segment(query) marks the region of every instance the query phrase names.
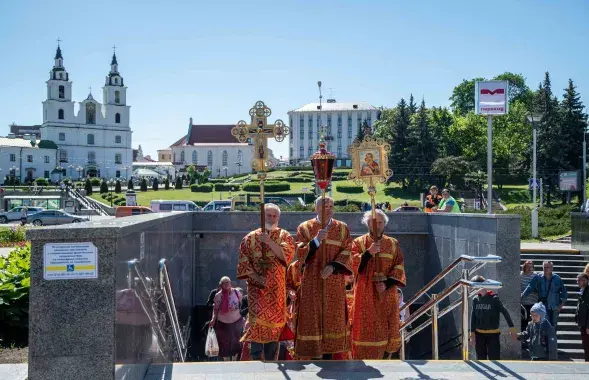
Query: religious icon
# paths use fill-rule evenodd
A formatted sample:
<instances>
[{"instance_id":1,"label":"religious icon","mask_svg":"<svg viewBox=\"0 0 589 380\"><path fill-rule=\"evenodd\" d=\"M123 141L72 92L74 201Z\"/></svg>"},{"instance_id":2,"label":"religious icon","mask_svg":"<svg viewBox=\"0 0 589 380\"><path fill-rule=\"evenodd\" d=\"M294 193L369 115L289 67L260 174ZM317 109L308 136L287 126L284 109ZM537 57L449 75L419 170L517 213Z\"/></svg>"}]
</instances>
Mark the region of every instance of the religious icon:
<instances>
[{"instance_id":1,"label":"religious icon","mask_svg":"<svg viewBox=\"0 0 589 380\"><path fill-rule=\"evenodd\" d=\"M359 156L361 164L361 171L360 176L365 177L381 175L381 171L379 162L380 160L380 155L378 149L372 149L368 150L359 150Z\"/></svg>"},{"instance_id":2,"label":"religious icon","mask_svg":"<svg viewBox=\"0 0 589 380\"><path fill-rule=\"evenodd\" d=\"M263 159L265 158L264 155L265 154L264 150L264 146L263 141L260 140L259 142L258 151L258 157L259 159Z\"/></svg>"}]
</instances>

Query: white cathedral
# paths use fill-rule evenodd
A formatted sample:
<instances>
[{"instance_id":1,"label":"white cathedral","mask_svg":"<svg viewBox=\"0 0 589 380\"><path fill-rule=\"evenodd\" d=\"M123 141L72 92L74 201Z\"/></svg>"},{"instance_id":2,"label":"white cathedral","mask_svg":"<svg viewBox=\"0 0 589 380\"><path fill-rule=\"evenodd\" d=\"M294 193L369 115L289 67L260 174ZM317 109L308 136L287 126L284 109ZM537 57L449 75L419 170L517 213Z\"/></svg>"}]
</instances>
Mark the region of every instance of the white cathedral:
<instances>
[{"instance_id":1,"label":"white cathedral","mask_svg":"<svg viewBox=\"0 0 589 380\"><path fill-rule=\"evenodd\" d=\"M72 83L64 66L62 52L58 44L54 65L47 82L47 98L43 103L43 123L41 127L41 140L51 140L58 145L57 169L62 171L64 175L71 176L112 178L129 177L132 173L133 152L132 147L132 132L130 128L130 107L126 102L126 89L123 79L119 72L116 54L113 53L111 67L103 88L103 103L96 102L91 93L80 103L76 114L75 103L72 99Z\"/></svg>"}]
</instances>

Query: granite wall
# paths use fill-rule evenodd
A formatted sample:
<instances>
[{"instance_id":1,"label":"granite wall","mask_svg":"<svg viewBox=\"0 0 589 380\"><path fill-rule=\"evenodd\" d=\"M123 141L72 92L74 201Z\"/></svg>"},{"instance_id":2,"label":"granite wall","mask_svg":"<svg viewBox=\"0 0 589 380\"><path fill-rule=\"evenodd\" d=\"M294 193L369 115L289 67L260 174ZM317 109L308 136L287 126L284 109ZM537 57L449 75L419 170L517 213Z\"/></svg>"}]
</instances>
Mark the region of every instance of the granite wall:
<instances>
[{"instance_id":1,"label":"granite wall","mask_svg":"<svg viewBox=\"0 0 589 380\"><path fill-rule=\"evenodd\" d=\"M577 249L586 256L589 256L589 213L571 213L571 223L572 231L571 244L573 249Z\"/></svg>"}]
</instances>

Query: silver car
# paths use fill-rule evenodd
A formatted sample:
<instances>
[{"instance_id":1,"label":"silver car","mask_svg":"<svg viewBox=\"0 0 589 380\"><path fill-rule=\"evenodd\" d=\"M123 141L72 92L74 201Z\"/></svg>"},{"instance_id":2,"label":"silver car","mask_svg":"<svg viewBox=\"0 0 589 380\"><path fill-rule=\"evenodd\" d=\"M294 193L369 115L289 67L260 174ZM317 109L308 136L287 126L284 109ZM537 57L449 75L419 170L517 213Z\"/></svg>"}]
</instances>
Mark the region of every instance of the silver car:
<instances>
[{"instance_id":1,"label":"silver car","mask_svg":"<svg viewBox=\"0 0 589 380\"><path fill-rule=\"evenodd\" d=\"M89 219L70 214L63 211L57 210L45 210L29 216L27 218L27 223L31 223L36 226L49 225L57 225L73 223L77 223L89 221Z\"/></svg>"},{"instance_id":2,"label":"silver car","mask_svg":"<svg viewBox=\"0 0 589 380\"><path fill-rule=\"evenodd\" d=\"M31 216L31 215L41 211L46 210L41 207L33 207L20 206L12 209L8 211L0 213L0 223L4 224L10 222L10 221L21 220L22 208L26 207L27 211L27 216Z\"/></svg>"}]
</instances>

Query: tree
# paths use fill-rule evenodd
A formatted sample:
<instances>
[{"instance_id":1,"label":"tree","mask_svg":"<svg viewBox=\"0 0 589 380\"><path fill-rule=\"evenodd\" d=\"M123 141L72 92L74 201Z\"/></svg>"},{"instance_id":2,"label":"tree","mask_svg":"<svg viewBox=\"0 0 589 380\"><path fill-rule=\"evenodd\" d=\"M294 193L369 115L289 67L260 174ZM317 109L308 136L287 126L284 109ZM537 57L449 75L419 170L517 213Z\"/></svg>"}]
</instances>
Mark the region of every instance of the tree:
<instances>
[{"instance_id":1,"label":"tree","mask_svg":"<svg viewBox=\"0 0 589 380\"><path fill-rule=\"evenodd\" d=\"M189 177L189 180L191 184L196 183L192 181L197 178L197 174L196 167L193 165L189 165L186 169L187 176Z\"/></svg>"},{"instance_id":2,"label":"tree","mask_svg":"<svg viewBox=\"0 0 589 380\"><path fill-rule=\"evenodd\" d=\"M170 183L169 178L166 178L165 181L164 186L165 184L165 190L169 190L170 186Z\"/></svg>"},{"instance_id":3,"label":"tree","mask_svg":"<svg viewBox=\"0 0 589 380\"><path fill-rule=\"evenodd\" d=\"M528 106L531 99L532 92L526 83L525 79L522 74L517 74L509 72L506 72L493 78L493 80L505 80L509 82L509 89L508 98L511 106L512 102L518 101L522 102Z\"/></svg>"},{"instance_id":4,"label":"tree","mask_svg":"<svg viewBox=\"0 0 589 380\"><path fill-rule=\"evenodd\" d=\"M438 158L432 165L432 174L442 176L444 179L443 187L449 186L447 187L464 188L466 174L473 170L473 164L463 157L448 156L450 157Z\"/></svg>"},{"instance_id":5,"label":"tree","mask_svg":"<svg viewBox=\"0 0 589 380\"><path fill-rule=\"evenodd\" d=\"M152 186L153 191L158 191L159 187L158 179L156 178L154 178Z\"/></svg>"},{"instance_id":6,"label":"tree","mask_svg":"<svg viewBox=\"0 0 589 380\"><path fill-rule=\"evenodd\" d=\"M429 112L430 127L432 138L435 142L437 153L440 157L453 156L460 156L460 150L455 141L451 137L450 131L454 121L454 116L447 108L437 107L433 107Z\"/></svg>"},{"instance_id":7,"label":"tree","mask_svg":"<svg viewBox=\"0 0 589 380\"><path fill-rule=\"evenodd\" d=\"M357 134L355 139L359 140L357 141L362 141L364 137L364 128L367 123L366 118L359 126L358 124L358 129Z\"/></svg>"},{"instance_id":8,"label":"tree","mask_svg":"<svg viewBox=\"0 0 589 380\"><path fill-rule=\"evenodd\" d=\"M392 150L389 156L389 167L393 170L394 174L393 179L401 182L403 189L406 189L406 175L408 171L409 165L407 157L408 153L407 134L410 123L410 111L403 97L399 102L391 125L392 139L391 143Z\"/></svg>"},{"instance_id":9,"label":"tree","mask_svg":"<svg viewBox=\"0 0 589 380\"><path fill-rule=\"evenodd\" d=\"M128 190L132 190L134 189L134 185L132 179L129 179L128 181L127 188Z\"/></svg>"},{"instance_id":10,"label":"tree","mask_svg":"<svg viewBox=\"0 0 589 380\"><path fill-rule=\"evenodd\" d=\"M487 136L487 122L485 118L471 112L463 116L455 115L453 124L450 129L450 139L455 142L460 149L461 156L464 157L467 161L476 163L478 169L486 168Z\"/></svg>"},{"instance_id":11,"label":"tree","mask_svg":"<svg viewBox=\"0 0 589 380\"><path fill-rule=\"evenodd\" d=\"M413 115L417 112L418 108L414 100L414 98L412 94L410 94L409 102L408 107L410 115L411 116Z\"/></svg>"},{"instance_id":12,"label":"tree","mask_svg":"<svg viewBox=\"0 0 589 380\"><path fill-rule=\"evenodd\" d=\"M91 195L93 193L93 189L92 184L89 178L87 178L85 182L85 186L86 193L87 195Z\"/></svg>"},{"instance_id":13,"label":"tree","mask_svg":"<svg viewBox=\"0 0 589 380\"><path fill-rule=\"evenodd\" d=\"M147 182L145 178L143 177L141 180L140 186L140 190L143 192L147 192L148 191Z\"/></svg>"},{"instance_id":14,"label":"tree","mask_svg":"<svg viewBox=\"0 0 589 380\"><path fill-rule=\"evenodd\" d=\"M108 185L105 179L103 179L100 186L100 193L102 194L104 193L108 193L109 189L108 190Z\"/></svg>"},{"instance_id":15,"label":"tree","mask_svg":"<svg viewBox=\"0 0 589 380\"><path fill-rule=\"evenodd\" d=\"M121 193L122 191L120 180L117 180L115 184L115 193Z\"/></svg>"},{"instance_id":16,"label":"tree","mask_svg":"<svg viewBox=\"0 0 589 380\"><path fill-rule=\"evenodd\" d=\"M182 181L181 177L179 176L176 177L175 189L181 189L183 188Z\"/></svg>"},{"instance_id":17,"label":"tree","mask_svg":"<svg viewBox=\"0 0 589 380\"><path fill-rule=\"evenodd\" d=\"M436 146L431 134L429 122L429 115L425 105L425 101L423 99L417 113L413 116L408 133L409 157L410 166L409 173L410 184L416 180L420 189L424 187L424 177L430 174L432 164L436 158Z\"/></svg>"},{"instance_id":18,"label":"tree","mask_svg":"<svg viewBox=\"0 0 589 380\"><path fill-rule=\"evenodd\" d=\"M483 77L479 77L474 79L468 80L464 79L461 84L460 84L453 89L452 96L448 99L452 101L451 106L452 110L458 115L463 116L472 111L474 111L475 105L475 82L485 80Z\"/></svg>"},{"instance_id":19,"label":"tree","mask_svg":"<svg viewBox=\"0 0 589 380\"><path fill-rule=\"evenodd\" d=\"M587 126L587 115L583 112L584 106L580 99L580 94L576 91L576 87L571 79L569 79L569 84L565 91L561 105L562 113L562 127L561 129L562 137L566 142L566 148L564 162L566 169L575 170L582 167L581 161L583 148L582 144L583 140L583 133L585 133Z\"/></svg>"}]
</instances>

